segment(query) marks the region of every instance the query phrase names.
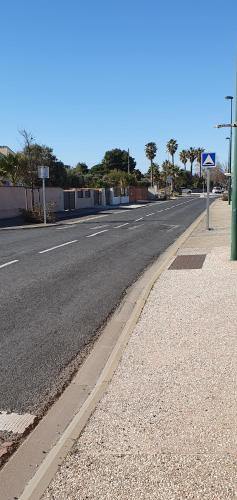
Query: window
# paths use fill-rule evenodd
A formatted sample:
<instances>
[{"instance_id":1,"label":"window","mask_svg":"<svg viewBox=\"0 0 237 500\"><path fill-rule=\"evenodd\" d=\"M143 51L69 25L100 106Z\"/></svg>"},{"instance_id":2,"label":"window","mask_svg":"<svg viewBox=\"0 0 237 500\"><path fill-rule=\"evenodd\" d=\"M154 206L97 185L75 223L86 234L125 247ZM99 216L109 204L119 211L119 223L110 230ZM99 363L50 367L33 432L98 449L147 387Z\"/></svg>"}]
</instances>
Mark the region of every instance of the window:
<instances>
[{"instance_id":1,"label":"window","mask_svg":"<svg viewBox=\"0 0 237 500\"><path fill-rule=\"evenodd\" d=\"M83 198L83 191L77 191L77 197L79 198Z\"/></svg>"},{"instance_id":2,"label":"window","mask_svg":"<svg viewBox=\"0 0 237 500\"><path fill-rule=\"evenodd\" d=\"M90 190L85 190L85 196L86 198L90 198Z\"/></svg>"}]
</instances>

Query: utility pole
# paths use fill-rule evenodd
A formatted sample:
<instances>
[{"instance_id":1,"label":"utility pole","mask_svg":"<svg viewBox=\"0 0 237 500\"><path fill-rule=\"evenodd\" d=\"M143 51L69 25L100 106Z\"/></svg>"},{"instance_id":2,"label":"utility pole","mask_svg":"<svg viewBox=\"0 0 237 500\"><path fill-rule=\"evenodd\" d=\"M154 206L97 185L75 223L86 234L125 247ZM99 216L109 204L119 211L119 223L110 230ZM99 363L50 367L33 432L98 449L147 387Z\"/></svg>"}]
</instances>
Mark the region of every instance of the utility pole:
<instances>
[{"instance_id":1,"label":"utility pole","mask_svg":"<svg viewBox=\"0 0 237 500\"><path fill-rule=\"evenodd\" d=\"M237 138L236 127L234 130L234 153L233 166L232 173L233 171L232 180L232 216L231 239L231 260L237 260ZM237 121L237 107L235 104L235 124ZM237 87L237 80L236 82L236 89Z\"/></svg>"},{"instance_id":2,"label":"utility pole","mask_svg":"<svg viewBox=\"0 0 237 500\"><path fill-rule=\"evenodd\" d=\"M228 169L228 173L232 174L231 173L232 155L232 135L233 111L233 96L226 96L225 98L226 100L230 100L230 126L230 132L229 151L229 156ZM230 206L231 198L231 176L229 176L228 181L228 203Z\"/></svg>"}]
</instances>

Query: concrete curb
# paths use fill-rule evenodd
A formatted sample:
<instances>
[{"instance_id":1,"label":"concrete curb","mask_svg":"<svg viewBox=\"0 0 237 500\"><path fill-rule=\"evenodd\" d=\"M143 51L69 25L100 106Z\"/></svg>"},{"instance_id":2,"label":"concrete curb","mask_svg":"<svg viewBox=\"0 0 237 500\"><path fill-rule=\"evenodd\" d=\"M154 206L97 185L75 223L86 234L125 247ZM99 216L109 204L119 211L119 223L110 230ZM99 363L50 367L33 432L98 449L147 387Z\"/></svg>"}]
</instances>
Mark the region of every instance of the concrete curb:
<instances>
[{"instance_id":1,"label":"concrete curb","mask_svg":"<svg viewBox=\"0 0 237 500\"><path fill-rule=\"evenodd\" d=\"M206 211L204 211L188 228L158 259L145 273L146 281L144 288L140 292L139 298L114 347L102 371L94 388L79 411L74 417L56 444L49 452L47 456L25 488L19 500L39 500L54 476L59 466L62 462L85 426L105 391L117 367L131 335L138 320L152 288L161 274L168 266L171 260L182 245L205 217Z\"/></svg>"}]
</instances>

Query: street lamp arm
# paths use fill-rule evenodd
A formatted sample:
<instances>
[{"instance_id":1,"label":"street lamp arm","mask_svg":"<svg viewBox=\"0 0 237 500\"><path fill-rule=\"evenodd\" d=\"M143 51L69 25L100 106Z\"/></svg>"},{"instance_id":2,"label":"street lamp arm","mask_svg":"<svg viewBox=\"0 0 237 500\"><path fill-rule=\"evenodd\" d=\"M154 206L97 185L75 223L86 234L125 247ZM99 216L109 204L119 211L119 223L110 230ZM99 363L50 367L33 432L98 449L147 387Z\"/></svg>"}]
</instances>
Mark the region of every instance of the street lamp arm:
<instances>
[{"instance_id":1,"label":"street lamp arm","mask_svg":"<svg viewBox=\"0 0 237 500\"><path fill-rule=\"evenodd\" d=\"M235 123L230 124L232 123L228 124L218 124L213 127L216 128L237 128L237 122L233 122Z\"/></svg>"}]
</instances>

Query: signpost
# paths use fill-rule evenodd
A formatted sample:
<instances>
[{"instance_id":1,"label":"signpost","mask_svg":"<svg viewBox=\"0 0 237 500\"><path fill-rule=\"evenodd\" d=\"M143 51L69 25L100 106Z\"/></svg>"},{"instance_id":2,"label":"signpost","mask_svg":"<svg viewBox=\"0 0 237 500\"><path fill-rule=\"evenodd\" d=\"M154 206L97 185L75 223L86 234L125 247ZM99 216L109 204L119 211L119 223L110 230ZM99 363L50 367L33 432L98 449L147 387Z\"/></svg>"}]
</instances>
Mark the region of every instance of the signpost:
<instances>
[{"instance_id":1,"label":"signpost","mask_svg":"<svg viewBox=\"0 0 237 500\"><path fill-rule=\"evenodd\" d=\"M215 167L216 165L216 153L202 153L201 158L201 164L202 168L206 168L207 176L207 197L206 208L207 212L206 223L206 229L210 231L209 218L209 208L210 182L210 169Z\"/></svg>"},{"instance_id":2,"label":"signpost","mask_svg":"<svg viewBox=\"0 0 237 500\"><path fill-rule=\"evenodd\" d=\"M49 178L49 167L45 166L39 166L38 169L38 178L40 178L42 179L42 183L43 201L43 205L44 221L45 226L47 222L46 211L46 206L45 187L45 179L48 178Z\"/></svg>"}]
</instances>

